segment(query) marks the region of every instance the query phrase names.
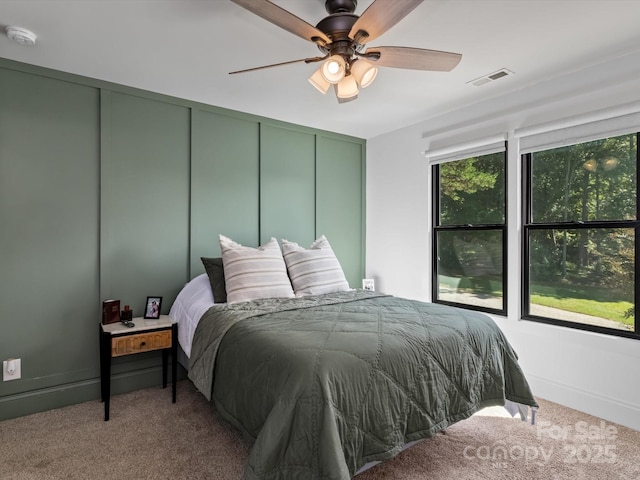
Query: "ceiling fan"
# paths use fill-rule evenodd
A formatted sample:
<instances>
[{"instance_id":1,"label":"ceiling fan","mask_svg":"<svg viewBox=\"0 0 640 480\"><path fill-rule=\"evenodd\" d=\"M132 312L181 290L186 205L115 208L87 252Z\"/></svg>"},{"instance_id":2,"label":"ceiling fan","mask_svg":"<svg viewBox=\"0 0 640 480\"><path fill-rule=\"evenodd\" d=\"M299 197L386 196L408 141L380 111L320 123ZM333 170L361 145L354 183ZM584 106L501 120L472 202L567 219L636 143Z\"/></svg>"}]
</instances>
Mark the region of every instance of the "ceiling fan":
<instances>
[{"instance_id":1,"label":"ceiling fan","mask_svg":"<svg viewBox=\"0 0 640 480\"><path fill-rule=\"evenodd\" d=\"M460 62L462 54L409 47L386 46L365 48L366 43L377 38L395 25L418 6L424 0L374 0L361 16L354 15L358 0L326 0L325 7L329 15L321 20L315 27L286 10L268 0L230 0L238 5L293 34L316 44L322 55L230 72L235 74L301 62L309 63L324 62L309 79L310 83L324 94L333 85L339 103L355 100L359 92L358 87L363 88L371 84L377 74L377 66L432 71L450 71Z\"/></svg>"}]
</instances>

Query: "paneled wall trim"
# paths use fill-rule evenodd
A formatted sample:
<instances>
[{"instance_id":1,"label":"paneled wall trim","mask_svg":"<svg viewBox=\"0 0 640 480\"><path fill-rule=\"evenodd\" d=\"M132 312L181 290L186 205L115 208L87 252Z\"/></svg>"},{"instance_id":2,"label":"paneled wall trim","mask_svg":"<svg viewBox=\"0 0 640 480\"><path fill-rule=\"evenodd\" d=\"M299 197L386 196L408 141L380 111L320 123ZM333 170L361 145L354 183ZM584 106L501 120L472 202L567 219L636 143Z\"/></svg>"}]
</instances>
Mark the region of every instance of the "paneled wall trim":
<instances>
[{"instance_id":1,"label":"paneled wall trim","mask_svg":"<svg viewBox=\"0 0 640 480\"><path fill-rule=\"evenodd\" d=\"M88 78L0 59L0 251L3 267L0 271L0 358L22 358L22 379L0 383L0 420L85 401L99 401L98 327L102 300L115 297L133 308L135 317L142 314L146 296L163 296L162 313L167 313L177 293L188 280L203 272L200 256L219 256L218 233L254 247L272 236L308 245L322 233L328 237L352 287L358 286L365 271L365 140L184 100ZM112 381L114 393L160 384L160 359L153 352L114 360Z\"/></svg>"}]
</instances>

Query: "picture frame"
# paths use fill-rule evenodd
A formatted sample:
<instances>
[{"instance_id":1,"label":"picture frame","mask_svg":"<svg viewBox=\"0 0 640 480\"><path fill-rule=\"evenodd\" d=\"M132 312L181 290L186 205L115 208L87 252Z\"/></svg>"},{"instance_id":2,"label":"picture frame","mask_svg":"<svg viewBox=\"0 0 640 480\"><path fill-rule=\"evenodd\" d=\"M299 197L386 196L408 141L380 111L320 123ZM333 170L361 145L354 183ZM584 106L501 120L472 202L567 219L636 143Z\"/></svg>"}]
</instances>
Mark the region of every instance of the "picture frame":
<instances>
[{"instance_id":1,"label":"picture frame","mask_svg":"<svg viewBox=\"0 0 640 480\"><path fill-rule=\"evenodd\" d=\"M144 319L159 319L160 315L162 300L162 296L148 296L146 301L144 313Z\"/></svg>"},{"instance_id":2,"label":"picture frame","mask_svg":"<svg viewBox=\"0 0 640 480\"><path fill-rule=\"evenodd\" d=\"M365 290L371 291L375 291L375 283L374 279L362 279L362 288Z\"/></svg>"}]
</instances>

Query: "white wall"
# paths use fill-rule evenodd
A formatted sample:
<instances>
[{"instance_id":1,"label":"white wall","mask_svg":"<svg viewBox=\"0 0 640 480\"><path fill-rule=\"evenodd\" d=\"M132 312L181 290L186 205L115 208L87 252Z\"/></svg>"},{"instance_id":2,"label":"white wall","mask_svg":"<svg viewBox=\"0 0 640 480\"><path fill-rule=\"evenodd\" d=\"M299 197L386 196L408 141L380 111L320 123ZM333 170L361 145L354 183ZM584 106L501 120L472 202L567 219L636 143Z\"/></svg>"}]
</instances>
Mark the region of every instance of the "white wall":
<instances>
[{"instance_id":1,"label":"white wall","mask_svg":"<svg viewBox=\"0 0 640 480\"><path fill-rule=\"evenodd\" d=\"M520 356L521 363L534 392L538 396L640 430L640 341L520 320L520 200L517 189L520 184L520 159L513 133L515 129L584 114L640 100L640 50L582 70L501 95L496 93L508 88L508 78L479 88L492 88L493 98L369 140L367 144L367 277L376 279L376 289L390 294L427 301L431 299L431 238L430 171L423 153L427 148L460 143L504 132L510 134L508 192L509 252L508 317L494 317Z\"/></svg>"}]
</instances>

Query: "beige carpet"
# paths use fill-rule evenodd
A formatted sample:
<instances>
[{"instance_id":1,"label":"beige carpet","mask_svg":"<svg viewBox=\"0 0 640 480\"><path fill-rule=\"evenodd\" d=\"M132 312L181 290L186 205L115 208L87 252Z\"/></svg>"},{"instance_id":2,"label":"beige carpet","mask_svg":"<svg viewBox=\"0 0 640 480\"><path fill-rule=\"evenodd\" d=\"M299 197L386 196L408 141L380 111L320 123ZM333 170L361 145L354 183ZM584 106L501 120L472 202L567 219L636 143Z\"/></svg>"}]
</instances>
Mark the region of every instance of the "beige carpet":
<instances>
[{"instance_id":1,"label":"beige carpet","mask_svg":"<svg viewBox=\"0 0 640 480\"><path fill-rule=\"evenodd\" d=\"M177 479L240 480L249 445L236 430L221 419L210 404L194 388L189 381L181 381L178 386L178 403L171 404L170 389L152 388L113 397L111 403L111 421L103 422L103 405L96 401L0 422L0 480L96 479ZM477 415L453 426L385 463L359 475L358 480L400 479L405 480L453 479L458 480L492 479L519 480L640 479L640 433L542 400L537 427L509 418Z\"/></svg>"}]
</instances>

